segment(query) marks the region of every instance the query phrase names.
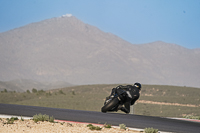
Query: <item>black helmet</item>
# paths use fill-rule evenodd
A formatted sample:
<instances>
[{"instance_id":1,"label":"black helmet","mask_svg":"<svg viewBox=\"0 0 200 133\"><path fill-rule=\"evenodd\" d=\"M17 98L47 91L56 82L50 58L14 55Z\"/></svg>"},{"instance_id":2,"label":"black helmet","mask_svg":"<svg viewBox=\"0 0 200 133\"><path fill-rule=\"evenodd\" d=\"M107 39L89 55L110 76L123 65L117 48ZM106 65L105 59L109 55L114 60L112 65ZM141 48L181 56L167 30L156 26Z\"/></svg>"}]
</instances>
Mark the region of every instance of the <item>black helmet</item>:
<instances>
[{"instance_id":1,"label":"black helmet","mask_svg":"<svg viewBox=\"0 0 200 133\"><path fill-rule=\"evenodd\" d=\"M138 88L138 89L142 89L140 88L142 87L140 83L136 82L135 84L134 82L134 86Z\"/></svg>"}]
</instances>

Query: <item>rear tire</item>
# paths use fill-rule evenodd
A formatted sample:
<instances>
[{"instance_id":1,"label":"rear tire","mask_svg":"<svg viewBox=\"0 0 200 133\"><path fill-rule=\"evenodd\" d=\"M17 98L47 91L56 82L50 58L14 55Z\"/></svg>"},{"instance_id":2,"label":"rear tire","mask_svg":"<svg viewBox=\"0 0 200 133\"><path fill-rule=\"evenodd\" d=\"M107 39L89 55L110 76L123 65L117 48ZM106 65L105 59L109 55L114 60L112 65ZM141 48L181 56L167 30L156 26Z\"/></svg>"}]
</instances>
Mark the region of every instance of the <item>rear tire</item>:
<instances>
[{"instance_id":1,"label":"rear tire","mask_svg":"<svg viewBox=\"0 0 200 133\"><path fill-rule=\"evenodd\" d=\"M115 107L119 102L118 98L114 97L116 98L112 98L114 99L112 100L108 103L104 105L101 109L101 112L105 113Z\"/></svg>"}]
</instances>

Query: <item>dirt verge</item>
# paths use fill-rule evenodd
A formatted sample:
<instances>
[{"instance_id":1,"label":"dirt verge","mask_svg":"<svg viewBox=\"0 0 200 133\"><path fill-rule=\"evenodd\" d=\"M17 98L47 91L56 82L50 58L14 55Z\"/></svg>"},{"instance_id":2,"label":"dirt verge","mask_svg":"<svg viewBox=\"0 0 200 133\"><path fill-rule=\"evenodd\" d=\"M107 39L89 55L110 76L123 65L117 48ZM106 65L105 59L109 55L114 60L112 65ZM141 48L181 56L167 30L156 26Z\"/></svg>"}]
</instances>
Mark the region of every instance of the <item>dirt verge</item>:
<instances>
[{"instance_id":1,"label":"dirt verge","mask_svg":"<svg viewBox=\"0 0 200 133\"><path fill-rule=\"evenodd\" d=\"M96 130L90 130L87 126L87 124L74 123L62 122L52 123L45 121L44 122L40 121L36 123L32 120L15 120L13 124L7 124L7 122L6 118L0 118L0 133L9 133L13 132L20 133L36 133L34 132L44 133L48 132L49 133L123 133L127 132L134 133L139 133L139 131L136 131L128 129L124 130L125 129L113 128L106 128L102 126L101 127L102 129L98 131Z\"/></svg>"}]
</instances>

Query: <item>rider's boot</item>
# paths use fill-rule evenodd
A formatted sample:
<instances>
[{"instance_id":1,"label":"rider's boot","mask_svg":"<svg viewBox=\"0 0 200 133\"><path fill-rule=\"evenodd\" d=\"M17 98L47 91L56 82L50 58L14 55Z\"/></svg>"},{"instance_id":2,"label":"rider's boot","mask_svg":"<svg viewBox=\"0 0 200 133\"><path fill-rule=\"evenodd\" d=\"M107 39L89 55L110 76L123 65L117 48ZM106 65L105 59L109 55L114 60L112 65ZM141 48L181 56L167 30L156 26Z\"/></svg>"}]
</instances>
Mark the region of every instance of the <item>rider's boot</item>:
<instances>
[{"instance_id":1,"label":"rider's boot","mask_svg":"<svg viewBox=\"0 0 200 133\"><path fill-rule=\"evenodd\" d=\"M130 111L124 107L120 107L122 108L120 110L128 114Z\"/></svg>"}]
</instances>

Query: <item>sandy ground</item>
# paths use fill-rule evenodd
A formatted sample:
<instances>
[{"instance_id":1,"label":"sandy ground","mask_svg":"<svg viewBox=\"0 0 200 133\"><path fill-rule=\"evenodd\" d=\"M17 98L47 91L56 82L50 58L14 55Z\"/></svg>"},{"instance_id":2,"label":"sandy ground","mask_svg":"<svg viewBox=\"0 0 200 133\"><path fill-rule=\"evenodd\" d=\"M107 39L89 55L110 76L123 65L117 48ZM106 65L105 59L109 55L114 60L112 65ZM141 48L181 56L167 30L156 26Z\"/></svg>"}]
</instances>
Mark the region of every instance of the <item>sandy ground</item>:
<instances>
[{"instance_id":1,"label":"sandy ground","mask_svg":"<svg viewBox=\"0 0 200 133\"><path fill-rule=\"evenodd\" d=\"M139 133L139 131L136 131L128 129L124 130L125 129L113 128L107 128L101 127L103 128L99 131L95 130L90 130L87 126L87 124L73 123L64 122L52 123L46 121L44 122L40 121L36 123L32 120L23 120L25 121L19 120L15 120L13 124L6 124L7 122L6 118L0 118L0 133ZM95 124L94 126L96 126Z\"/></svg>"}]
</instances>

